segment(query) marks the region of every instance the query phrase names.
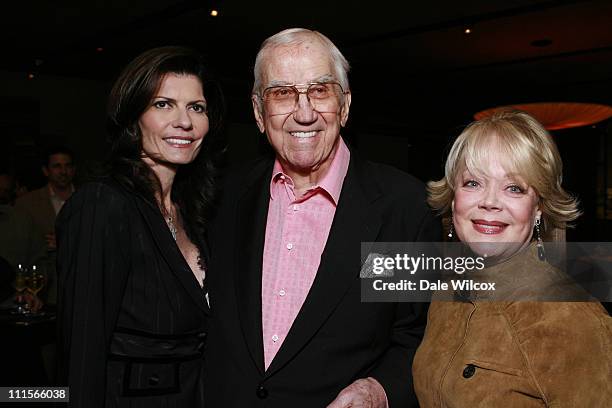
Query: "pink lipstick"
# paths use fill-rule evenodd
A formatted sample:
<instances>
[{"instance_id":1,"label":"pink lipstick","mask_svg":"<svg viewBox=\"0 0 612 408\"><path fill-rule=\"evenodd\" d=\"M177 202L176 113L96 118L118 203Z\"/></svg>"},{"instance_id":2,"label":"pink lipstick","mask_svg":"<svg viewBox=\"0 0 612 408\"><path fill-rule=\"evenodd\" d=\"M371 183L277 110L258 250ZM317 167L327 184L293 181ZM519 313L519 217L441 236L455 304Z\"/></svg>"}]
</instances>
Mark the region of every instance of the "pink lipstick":
<instances>
[{"instance_id":1,"label":"pink lipstick","mask_svg":"<svg viewBox=\"0 0 612 408\"><path fill-rule=\"evenodd\" d=\"M478 232L483 234L492 235L502 233L508 225L508 224L502 222L496 221L491 221L479 219L471 220L474 229Z\"/></svg>"}]
</instances>

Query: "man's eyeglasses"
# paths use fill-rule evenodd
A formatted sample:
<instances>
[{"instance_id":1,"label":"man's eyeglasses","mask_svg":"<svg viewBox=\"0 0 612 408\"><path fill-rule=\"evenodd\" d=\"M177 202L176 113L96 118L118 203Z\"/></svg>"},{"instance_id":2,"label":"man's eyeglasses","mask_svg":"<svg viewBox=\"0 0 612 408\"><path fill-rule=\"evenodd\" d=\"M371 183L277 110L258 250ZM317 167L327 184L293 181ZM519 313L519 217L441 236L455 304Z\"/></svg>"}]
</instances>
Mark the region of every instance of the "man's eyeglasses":
<instances>
[{"instance_id":1,"label":"man's eyeglasses","mask_svg":"<svg viewBox=\"0 0 612 408\"><path fill-rule=\"evenodd\" d=\"M315 83L274 86L264 89L261 98L265 104L267 111L271 114L287 114L295 112L297 109L300 93L306 95L314 110L320 113L332 112L334 113L338 111L340 97L346 94L346 93L338 82L326 82L322 83ZM307 88L299 91L298 87L303 88Z\"/></svg>"}]
</instances>

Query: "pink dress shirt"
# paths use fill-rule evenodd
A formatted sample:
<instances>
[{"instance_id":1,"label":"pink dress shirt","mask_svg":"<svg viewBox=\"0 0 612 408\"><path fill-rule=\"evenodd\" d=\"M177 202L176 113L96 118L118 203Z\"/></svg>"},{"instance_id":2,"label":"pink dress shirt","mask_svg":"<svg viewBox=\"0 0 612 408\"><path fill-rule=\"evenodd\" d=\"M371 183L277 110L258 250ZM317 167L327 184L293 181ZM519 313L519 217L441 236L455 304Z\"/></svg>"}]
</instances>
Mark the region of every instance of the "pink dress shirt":
<instances>
[{"instance_id":1,"label":"pink dress shirt","mask_svg":"<svg viewBox=\"0 0 612 408\"><path fill-rule=\"evenodd\" d=\"M280 348L301 308L315 278L332 223L344 180L347 173L350 157L350 152L340 137L338 147L329 169L317 186L311 188L302 196L296 198L292 179L284 173L279 161L275 161L270 184L270 197L263 256L262 285L262 324L265 365L266 370Z\"/></svg>"}]
</instances>

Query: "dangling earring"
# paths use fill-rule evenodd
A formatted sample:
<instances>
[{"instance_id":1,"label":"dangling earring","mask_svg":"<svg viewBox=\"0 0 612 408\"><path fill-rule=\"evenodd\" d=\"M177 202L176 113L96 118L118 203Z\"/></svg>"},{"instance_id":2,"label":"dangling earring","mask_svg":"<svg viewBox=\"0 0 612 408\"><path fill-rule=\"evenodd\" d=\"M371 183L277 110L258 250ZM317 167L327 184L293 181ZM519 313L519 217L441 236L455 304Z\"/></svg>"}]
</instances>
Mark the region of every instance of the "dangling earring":
<instances>
[{"instance_id":1,"label":"dangling earring","mask_svg":"<svg viewBox=\"0 0 612 408\"><path fill-rule=\"evenodd\" d=\"M453 238L454 228L454 218L452 214L451 215L450 224L448 234L448 236L450 242Z\"/></svg>"},{"instance_id":2,"label":"dangling earring","mask_svg":"<svg viewBox=\"0 0 612 408\"><path fill-rule=\"evenodd\" d=\"M536 243L538 253L538 257L540 261L544 261L546 260L543 242L542 242L540 230L541 220L540 218L536 218L535 223L536 237L537 245Z\"/></svg>"}]
</instances>

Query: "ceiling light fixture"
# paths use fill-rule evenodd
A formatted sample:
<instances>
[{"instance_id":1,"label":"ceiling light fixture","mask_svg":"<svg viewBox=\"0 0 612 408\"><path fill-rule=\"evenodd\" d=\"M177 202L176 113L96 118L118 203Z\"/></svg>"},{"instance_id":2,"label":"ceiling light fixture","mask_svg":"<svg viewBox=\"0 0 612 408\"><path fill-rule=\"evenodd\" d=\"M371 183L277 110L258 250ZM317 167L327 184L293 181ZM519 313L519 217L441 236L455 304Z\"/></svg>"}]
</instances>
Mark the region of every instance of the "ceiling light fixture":
<instances>
[{"instance_id":1,"label":"ceiling light fixture","mask_svg":"<svg viewBox=\"0 0 612 408\"><path fill-rule=\"evenodd\" d=\"M465 34L471 34L472 31L471 28L466 28L464 31Z\"/></svg>"},{"instance_id":2,"label":"ceiling light fixture","mask_svg":"<svg viewBox=\"0 0 612 408\"><path fill-rule=\"evenodd\" d=\"M538 120L548 130L557 130L592 125L608 119L612 117L612 106L590 103L550 102L534 103L512 105L492 108L474 114L474 119L479 120L488 117L499 111L513 109L523 111L529 114Z\"/></svg>"},{"instance_id":3,"label":"ceiling light fixture","mask_svg":"<svg viewBox=\"0 0 612 408\"><path fill-rule=\"evenodd\" d=\"M218 11L216 9L212 9L210 13L210 15L214 17L218 16Z\"/></svg>"}]
</instances>

